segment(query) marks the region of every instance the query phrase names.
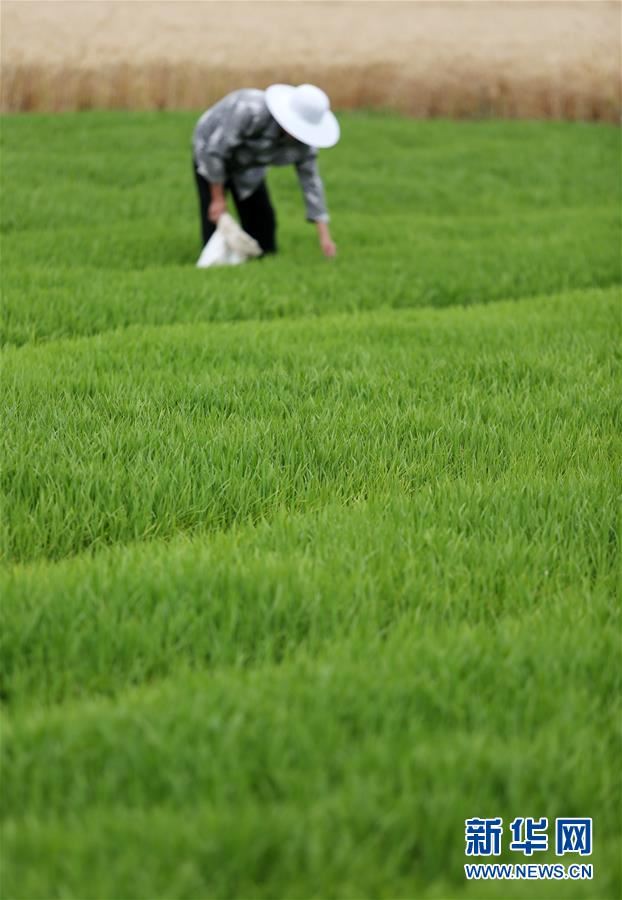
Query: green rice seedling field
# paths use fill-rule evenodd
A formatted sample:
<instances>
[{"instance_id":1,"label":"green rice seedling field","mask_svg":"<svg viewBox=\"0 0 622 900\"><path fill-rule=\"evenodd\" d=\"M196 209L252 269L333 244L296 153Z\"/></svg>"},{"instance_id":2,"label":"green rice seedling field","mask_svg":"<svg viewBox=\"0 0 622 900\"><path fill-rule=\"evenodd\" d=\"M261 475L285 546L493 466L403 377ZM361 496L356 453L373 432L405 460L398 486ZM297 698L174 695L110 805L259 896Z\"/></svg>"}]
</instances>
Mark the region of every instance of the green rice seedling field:
<instances>
[{"instance_id":1,"label":"green rice seedling field","mask_svg":"<svg viewBox=\"0 0 622 900\"><path fill-rule=\"evenodd\" d=\"M194 114L97 113L2 119L2 501L0 589L0 893L3 898L100 900L196 898L618 898L621 890L620 522L622 469L620 130L610 126L554 123L414 121L382 114L342 115L342 143L320 157L340 256L322 259L292 170L269 173L280 224L280 255L241 267L196 271L199 232L189 147ZM502 855L482 862L593 864L592 881L466 881L465 819L503 817ZM593 855L555 856L554 823L557 817L593 817ZM548 817L549 847L529 857L509 849L509 824L517 817Z\"/></svg>"}]
</instances>

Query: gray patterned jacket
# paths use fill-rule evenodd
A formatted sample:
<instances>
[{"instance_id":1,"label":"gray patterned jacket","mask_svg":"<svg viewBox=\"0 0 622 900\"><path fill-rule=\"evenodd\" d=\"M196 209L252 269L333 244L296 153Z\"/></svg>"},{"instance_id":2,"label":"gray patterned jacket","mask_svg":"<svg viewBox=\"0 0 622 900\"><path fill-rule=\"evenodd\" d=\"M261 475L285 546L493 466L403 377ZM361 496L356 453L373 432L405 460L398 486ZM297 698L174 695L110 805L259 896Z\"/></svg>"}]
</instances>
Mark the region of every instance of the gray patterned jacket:
<instances>
[{"instance_id":1,"label":"gray patterned jacket","mask_svg":"<svg viewBox=\"0 0 622 900\"><path fill-rule=\"evenodd\" d=\"M318 170L316 149L295 140L284 133L267 108L264 90L242 89L229 94L205 112L198 121L193 136L193 154L199 173L210 182L223 183L230 179L242 200L251 195L265 177L267 165L295 164L304 196L308 221L329 221L325 200L323 184Z\"/></svg>"}]
</instances>

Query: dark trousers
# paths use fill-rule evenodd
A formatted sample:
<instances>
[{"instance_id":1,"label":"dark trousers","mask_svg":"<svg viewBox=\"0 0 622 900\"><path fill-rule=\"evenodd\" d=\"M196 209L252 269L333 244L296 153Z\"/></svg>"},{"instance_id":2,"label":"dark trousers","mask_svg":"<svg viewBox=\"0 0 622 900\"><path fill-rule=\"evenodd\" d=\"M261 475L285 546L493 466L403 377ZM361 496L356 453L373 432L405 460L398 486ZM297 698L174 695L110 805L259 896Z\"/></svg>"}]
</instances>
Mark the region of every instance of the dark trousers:
<instances>
[{"instance_id":1,"label":"dark trousers","mask_svg":"<svg viewBox=\"0 0 622 900\"><path fill-rule=\"evenodd\" d=\"M232 183L226 182L225 189L231 192L240 220L241 227L258 242L264 253L275 253L277 249L276 238L276 215L272 205L265 181L262 181L253 194L245 199L241 199ZM215 231L215 225L208 219L208 211L211 200L210 183L198 172L196 164L193 159L193 167L199 200L203 247Z\"/></svg>"}]
</instances>

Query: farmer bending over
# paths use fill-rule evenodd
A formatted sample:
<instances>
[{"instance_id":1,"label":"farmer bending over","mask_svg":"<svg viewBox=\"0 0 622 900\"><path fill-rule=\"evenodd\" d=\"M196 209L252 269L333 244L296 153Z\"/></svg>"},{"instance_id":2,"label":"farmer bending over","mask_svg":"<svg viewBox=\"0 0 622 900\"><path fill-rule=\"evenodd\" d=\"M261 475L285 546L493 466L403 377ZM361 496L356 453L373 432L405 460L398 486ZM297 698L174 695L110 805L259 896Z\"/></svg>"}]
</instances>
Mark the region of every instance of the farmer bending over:
<instances>
[{"instance_id":1,"label":"farmer bending over","mask_svg":"<svg viewBox=\"0 0 622 900\"><path fill-rule=\"evenodd\" d=\"M305 200L307 219L316 224L320 246L326 256L335 256L336 248L330 234L323 186L317 166L317 148L331 147L337 143L340 132L338 122L330 110L329 97L317 87L306 84L296 87L276 83L265 90L243 89L232 92L205 112L198 121L193 136L193 162L199 197L203 243L207 243L219 218L226 210L226 190L232 193L242 228L258 242L264 253L276 253L276 219L265 181L267 165L295 165Z\"/></svg>"}]
</instances>

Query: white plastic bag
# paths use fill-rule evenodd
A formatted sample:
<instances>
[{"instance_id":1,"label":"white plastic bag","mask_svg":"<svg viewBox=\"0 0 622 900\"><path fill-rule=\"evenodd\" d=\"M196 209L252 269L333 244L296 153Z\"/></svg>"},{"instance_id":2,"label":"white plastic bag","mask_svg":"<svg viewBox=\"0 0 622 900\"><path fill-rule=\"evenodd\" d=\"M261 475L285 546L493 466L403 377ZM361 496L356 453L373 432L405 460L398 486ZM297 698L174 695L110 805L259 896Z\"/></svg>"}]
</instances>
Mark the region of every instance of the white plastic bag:
<instances>
[{"instance_id":1,"label":"white plastic bag","mask_svg":"<svg viewBox=\"0 0 622 900\"><path fill-rule=\"evenodd\" d=\"M198 268L204 268L216 265L236 265L261 255L262 251L256 240L246 233L228 213L223 213L219 219L214 233L205 246L196 264Z\"/></svg>"}]
</instances>

